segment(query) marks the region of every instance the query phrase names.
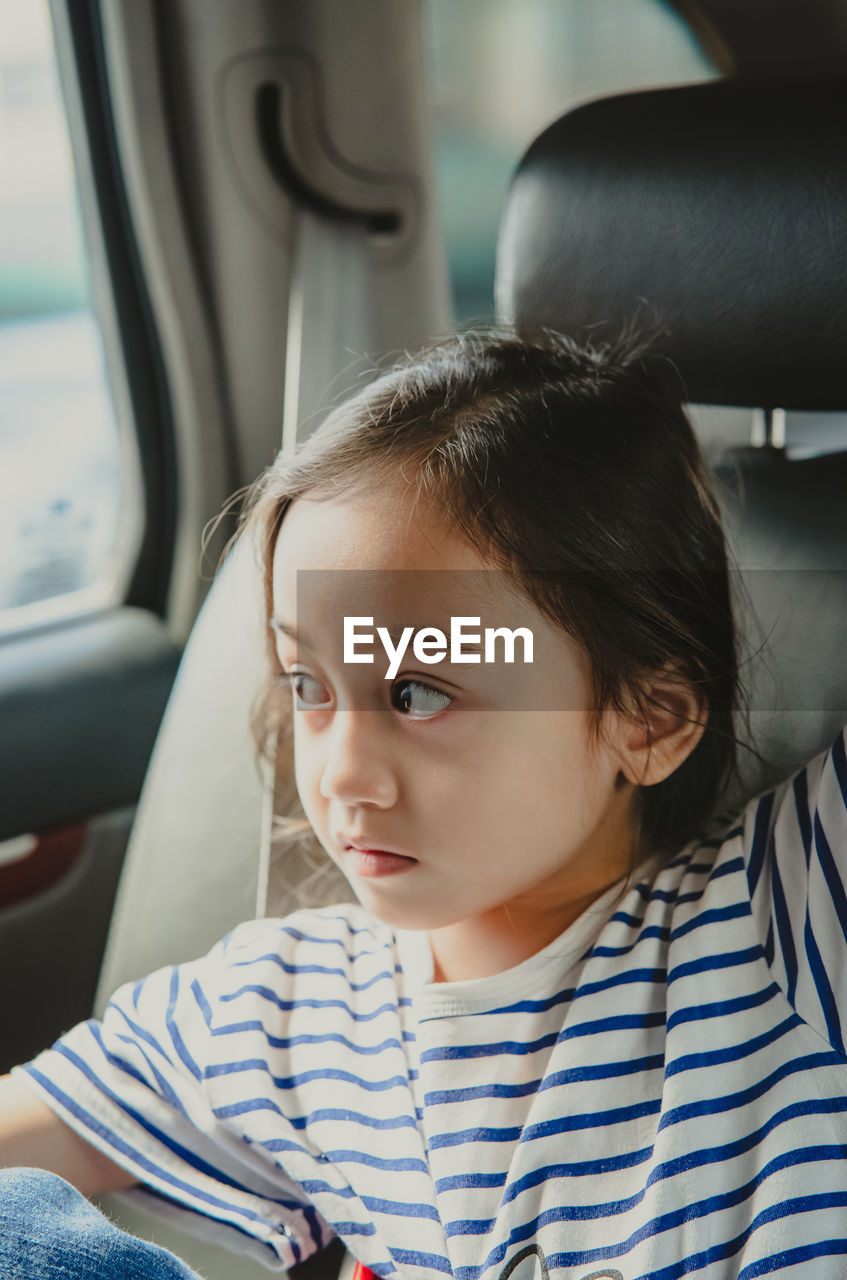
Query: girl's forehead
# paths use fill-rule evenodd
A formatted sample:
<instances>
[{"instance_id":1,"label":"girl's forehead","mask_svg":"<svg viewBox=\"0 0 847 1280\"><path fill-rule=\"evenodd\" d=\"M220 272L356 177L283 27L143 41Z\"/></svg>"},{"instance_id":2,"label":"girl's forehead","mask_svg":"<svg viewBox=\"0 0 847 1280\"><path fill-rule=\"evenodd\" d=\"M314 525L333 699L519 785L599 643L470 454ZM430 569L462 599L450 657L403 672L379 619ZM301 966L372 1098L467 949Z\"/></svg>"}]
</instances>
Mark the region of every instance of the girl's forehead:
<instances>
[{"instance_id":1,"label":"girl's forehead","mask_svg":"<svg viewBox=\"0 0 847 1280\"><path fill-rule=\"evenodd\" d=\"M331 609L339 615L368 615L378 611L390 621L406 618L410 626L435 626L457 614L485 615L493 625L517 624L537 610L517 587L511 575L495 567L436 510L411 500L410 493L396 490L371 495L295 501L283 520L275 548L273 581L274 617L285 620Z\"/></svg>"},{"instance_id":2,"label":"girl's forehead","mask_svg":"<svg viewBox=\"0 0 847 1280\"><path fill-rule=\"evenodd\" d=\"M452 526L446 516L426 500L416 500L410 487L394 486L367 493L357 493L335 497L300 498L291 505L280 527L274 554L274 581L307 570L478 570L492 567L480 551Z\"/></svg>"},{"instance_id":3,"label":"girl's forehead","mask_svg":"<svg viewBox=\"0 0 847 1280\"><path fill-rule=\"evenodd\" d=\"M516 584L512 575L494 565L435 513L410 503L404 494L381 493L367 499L297 500L285 517L276 543L272 622L283 644L295 640L306 649L325 653L341 649L348 629L364 635L382 628L396 642L409 627L414 635L432 628L450 638L459 619L465 634L482 638L486 630L530 628L537 676L560 669L564 655L573 658L573 669L582 668L577 645ZM574 697L569 690L562 697L572 706Z\"/></svg>"}]
</instances>

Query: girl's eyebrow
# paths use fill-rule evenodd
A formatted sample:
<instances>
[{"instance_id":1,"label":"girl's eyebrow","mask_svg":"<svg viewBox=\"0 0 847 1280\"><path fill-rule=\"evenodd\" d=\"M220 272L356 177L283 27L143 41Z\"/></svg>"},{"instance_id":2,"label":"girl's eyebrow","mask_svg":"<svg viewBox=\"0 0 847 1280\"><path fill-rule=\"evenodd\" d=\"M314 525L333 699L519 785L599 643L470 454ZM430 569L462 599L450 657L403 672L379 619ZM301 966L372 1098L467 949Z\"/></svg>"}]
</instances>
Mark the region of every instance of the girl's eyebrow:
<instances>
[{"instance_id":1,"label":"girl's eyebrow","mask_svg":"<svg viewBox=\"0 0 847 1280\"><path fill-rule=\"evenodd\" d=\"M282 634L286 636L296 643L300 644L307 648L311 647L306 638L297 632L296 628L277 617L272 616L269 621L272 630L278 634Z\"/></svg>"},{"instance_id":2,"label":"girl's eyebrow","mask_svg":"<svg viewBox=\"0 0 847 1280\"><path fill-rule=\"evenodd\" d=\"M312 647L307 638L294 627L278 617L272 616L269 620L270 627L276 632L286 636L295 642L307 647ZM387 634L395 645L401 640L405 628L400 625L386 627ZM413 625L413 632L423 629ZM449 634L449 627L445 633ZM377 628L373 628L374 634Z\"/></svg>"},{"instance_id":3,"label":"girl's eyebrow","mask_svg":"<svg viewBox=\"0 0 847 1280\"><path fill-rule=\"evenodd\" d=\"M305 635L297 631L295 627L279 617L271 616L269 620L270 627L276 634L285 636L305 649L315 650L313 646ZM395 647L399 644L405 631L411 625L414 633L425 628L412 624L394 625L384 628ZM450 633L449 627L442 624L437 627L448 637ZM452 665L449 660L444 664L448 667ZM428 625L426 629L431 629Z\"/></svg>"}]
</instances>

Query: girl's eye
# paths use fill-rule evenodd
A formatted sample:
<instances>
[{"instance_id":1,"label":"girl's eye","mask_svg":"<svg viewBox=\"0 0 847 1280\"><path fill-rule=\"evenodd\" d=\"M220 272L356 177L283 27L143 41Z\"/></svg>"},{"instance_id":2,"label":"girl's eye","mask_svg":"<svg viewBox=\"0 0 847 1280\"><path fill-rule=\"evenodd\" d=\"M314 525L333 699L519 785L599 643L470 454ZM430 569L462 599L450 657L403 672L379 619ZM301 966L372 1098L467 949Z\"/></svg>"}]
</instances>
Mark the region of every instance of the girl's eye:
<instances>
[{"instance_id":1,"label":"girl's eye","mask_svg":"<svg viewBox=\"0 0 847 1280\"><path fill-rule=\"evenodd\" d=\"M328 692L320 682L310 675L300 672L285 673L292 686L297 704L301 707L312 709L328 706L331 700Z\"/></svg>"},{"instance_id":2,"label":"girl's eye","mask_svg":"<svg viewBox=\"0 0 847 1280\"><path fill-rule=\"evenodd\" d=\"M399 711L413 719L428 719L442 711L452 703L453 699L449 695L434 687L416 680L403 680L394 684L391 693L392 705Z\"/></svg>"}]
</instances>

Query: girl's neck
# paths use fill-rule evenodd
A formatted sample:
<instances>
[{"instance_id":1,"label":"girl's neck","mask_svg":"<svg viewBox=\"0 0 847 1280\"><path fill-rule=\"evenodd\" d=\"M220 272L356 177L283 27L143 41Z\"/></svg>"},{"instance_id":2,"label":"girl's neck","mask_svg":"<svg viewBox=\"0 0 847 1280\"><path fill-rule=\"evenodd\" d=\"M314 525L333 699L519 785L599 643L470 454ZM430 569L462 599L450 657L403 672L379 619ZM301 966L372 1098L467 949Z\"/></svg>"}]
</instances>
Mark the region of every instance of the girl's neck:
<instances>
[{"instance_id":1,"label":"girl's neck","mask_svg":"<svg viewBox=\"0 0 847 1280\"><path fill-rule=\"evenodd\" d=\"M498 908L472 919L429 931L429 937L434 965L433 981L437 983L463 981L485 978L515 967L550 944L575 922L611 885L607 884L580 899L546 913L539 903Z\"/></svg>"}]
</instances>

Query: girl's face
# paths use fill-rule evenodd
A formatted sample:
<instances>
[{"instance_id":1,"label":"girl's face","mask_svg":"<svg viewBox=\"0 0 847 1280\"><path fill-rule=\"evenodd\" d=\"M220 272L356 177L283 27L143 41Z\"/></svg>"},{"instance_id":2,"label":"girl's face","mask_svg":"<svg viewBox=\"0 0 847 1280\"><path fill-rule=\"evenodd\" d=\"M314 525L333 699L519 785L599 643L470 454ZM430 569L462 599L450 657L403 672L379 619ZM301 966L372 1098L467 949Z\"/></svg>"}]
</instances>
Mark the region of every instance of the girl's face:
<instances>
[{"instance_id":1,"label":"girl's face","mask_svg":"<svg viewBox=\"0 0 847 1280\"><path fill-rule=\"evenodd\" d=\"M274 560L274 617L279 659L292 684L296 783L306 815L325 850L344 872L362 903L384 922L400 927L430 930L440 976L482 976L525 958L556 937L595 898L627 871L633 847L633 787L623 777L620 752L627 725L608 712L598 735L592 713L586 664L578 646L430 508L414 505L405 486L372 495L299 499L284 518ZM392 679L385 679L390 662L381 642L358 645L357 654L373 653L374 663L344 662L344 616L374 619L358 633L434 626L449 634L451 616L479 617L482 625L530 628L534 639L534 663L515 661L472 664L420 662L410 644Z\"/></svg>"}]
</instances>

